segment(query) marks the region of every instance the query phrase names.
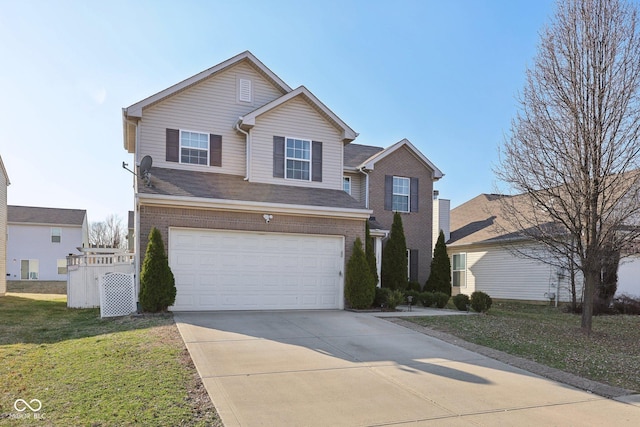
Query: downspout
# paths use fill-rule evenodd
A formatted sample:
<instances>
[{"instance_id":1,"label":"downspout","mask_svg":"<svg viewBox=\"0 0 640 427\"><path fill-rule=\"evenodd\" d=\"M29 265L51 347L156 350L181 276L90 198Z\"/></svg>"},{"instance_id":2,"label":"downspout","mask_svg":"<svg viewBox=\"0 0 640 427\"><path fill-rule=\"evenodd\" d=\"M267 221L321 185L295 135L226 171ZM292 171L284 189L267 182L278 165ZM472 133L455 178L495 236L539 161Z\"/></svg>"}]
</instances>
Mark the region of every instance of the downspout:
<instances>
[{"instance_id":1,"label":"downspout","mask_svg":"<svg viewBox=\"0 0 640 427\"><path fill-rule=\"evenodd\" d=\"M250 132L243 131L240 127L240 122L243 118L241 116L235 124L235 129L239 132L245 135L246 139L246 171L244 180L246 181L250 180L250 155L251 141Z\"/></svg>"},{"instance_id":2,"label":"downspout","mask_svg":"<svg viewBox=\"0 0 640 427\"><path fill-rule=\"evenodd\" d=\"M365 175L365 208L369 209L369 174L365 171L365 167L364 166L360 168L359 167L359 171Z\"/></svg>"},{"instance_id":3,"label":"downspout","mask_svg":"<svg viewBox=\"0 0 640 427\"><path fill-rule=\"evenodd\" d=\"M141 264L140 259L141 253L140 242L141 244L140 235L140 209L138 189L138 175L136 174L134 178L134 234L135 245L134 249L135 253L134 260L135 288L136 302L139 302L140 278L140 268ZM138 145L139 141L139 127L136 122L135 127L136 131L135 140L136 149L134 157L134 161L136 166L138 165L139 149Z\"/></svg>"}]
</instances>

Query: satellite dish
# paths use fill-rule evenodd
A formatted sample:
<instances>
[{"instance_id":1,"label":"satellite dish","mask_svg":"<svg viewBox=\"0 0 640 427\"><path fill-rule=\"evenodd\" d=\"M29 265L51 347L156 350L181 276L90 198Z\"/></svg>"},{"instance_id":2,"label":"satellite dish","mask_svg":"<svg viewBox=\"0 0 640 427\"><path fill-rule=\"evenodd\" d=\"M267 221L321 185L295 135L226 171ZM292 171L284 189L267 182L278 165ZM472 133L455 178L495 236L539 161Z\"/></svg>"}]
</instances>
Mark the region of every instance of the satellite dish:
<instances>
[{"instance_id":1,"label":"satellite dish","mask_svg":"<svg viewBox=\"0 0 640 427\"><path fill-rule=\"evenodd\" d=\"M152 156L147 155L142 158L139 168L139 173L140 177L144 180L146 185L149 187L151 186L151 176L150 172L152 165Z\"/></svg>"}]
</instances>

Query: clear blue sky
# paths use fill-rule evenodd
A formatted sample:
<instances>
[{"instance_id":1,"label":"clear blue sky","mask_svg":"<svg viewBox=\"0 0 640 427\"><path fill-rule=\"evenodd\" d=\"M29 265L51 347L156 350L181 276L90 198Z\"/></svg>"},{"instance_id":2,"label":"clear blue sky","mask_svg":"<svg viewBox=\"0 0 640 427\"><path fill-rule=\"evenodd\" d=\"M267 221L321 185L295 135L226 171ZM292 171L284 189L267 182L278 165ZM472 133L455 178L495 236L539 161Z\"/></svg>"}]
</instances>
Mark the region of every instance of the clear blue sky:
<instances>
[{"instance_id":1,"label":"clear blue sky","mask_svg":"<svg viewBox=\"0 0 640 427\"><path fill-rule=\"evenodd\" d=\"M123 149L121 109L248 49L293 88L303 84L359 134L355 143L388 146L406 137L446 174L435 188L455 206L495 188L492 168L498 161L498 148L507 134L517 108L517 94L523 87L526 67L532 64L541 30L553 14L555 6L553 0L458 0L202 1L62 1L0 0L0 152L10 177L8 204L87 209L90 221L100 221L113 212L126 221L126 212L133 208L132 176L120 167L123 161L133 164L133 158Z\"/></svg>"}]
</instances>

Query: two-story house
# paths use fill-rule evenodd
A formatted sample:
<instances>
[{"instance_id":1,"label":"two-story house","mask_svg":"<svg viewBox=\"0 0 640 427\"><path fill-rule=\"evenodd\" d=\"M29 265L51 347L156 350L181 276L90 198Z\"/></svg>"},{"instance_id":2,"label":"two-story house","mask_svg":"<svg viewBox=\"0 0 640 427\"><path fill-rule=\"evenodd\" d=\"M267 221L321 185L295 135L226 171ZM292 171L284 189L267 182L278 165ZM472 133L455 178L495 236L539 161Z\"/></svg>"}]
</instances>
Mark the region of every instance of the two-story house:
<instances>
[{"instance_id":1,"label":"two-story house","mask_svg":"<svg viewBox=\"0 0 640 427\"><path fill-rule=\"evenodd\" d=\"M79 252L79 248L88 247L88 227L86 210L17 206L10 206L8 208L7 274L7 280L19 281L60 282L67 280L67 255Z\"/></svg>"},{"instance_id":2,"label":"two-story house","mask_svg":"<svg viewBox=\"0 0 640 427\"><path fill-rule=\"evenodd\" d=\"M6 293L6 282L7 272L6 267L7 233L7 188L10 184L9 178L1 156L0 157L0 297Z\"/></svg>"},{"instance_id":3,"label":"two-story house","mask_svg":"<svg viewBox=\"0 0 640 427\"><path fill-rule=\"evenodd\" d=\"M356 237L364 241L365 225L373 211L361 197L353 197L345 192L345 148L359 135L304 86L292 89L253 55L247 51L123 109L124 148L135 156L136 166L153 164L147 177L139 169L135 182L134 233L138 270L143 259L151 227L159 229L166 243L169 262L176 280L177 294L173 310L304 309L340 309L344 307L344 271ZM374 161L383 181L384 155ZM362 168L361 175L374 168L372 164ZM427 213L430 201L419 202ZM411 179L414 175L402 173L397 176ZM424 190L431 189L431 183L424 182ZM430 221L424 224L430 237ZM359 175L352 184L361 186Z\"/></svg>"},{"instance_id":4,"label":"two-story house","mask_svg":"<svg viewBox=\"0 0 640 427\"><path fill-rule=\"evenodd\" d=\"M387 236L393 222L394 211L401 213L408 254L408 276L410 281L419 282L422 287L429 276L432 256L433 183L442 177L443 173L411 143L406 138L385 149L378 147L356 144L346 145L344 152L344 190L373 211L373 216L370 222L371 234L375 241L375 249L378 267L378 274L380 278L380 264L383 241Z\"/></svg>"}]
</instances>

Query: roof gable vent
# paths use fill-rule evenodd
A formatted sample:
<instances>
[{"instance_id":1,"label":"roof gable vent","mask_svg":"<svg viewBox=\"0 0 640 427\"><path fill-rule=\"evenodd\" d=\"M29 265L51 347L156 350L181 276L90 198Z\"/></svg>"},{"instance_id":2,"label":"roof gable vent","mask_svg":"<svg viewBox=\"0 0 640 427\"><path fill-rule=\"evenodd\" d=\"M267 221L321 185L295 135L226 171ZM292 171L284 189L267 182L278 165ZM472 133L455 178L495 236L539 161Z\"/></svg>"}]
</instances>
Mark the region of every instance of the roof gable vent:
<instances>
[{"instance_id":1,"label":"roof gable vent","mask_svg":"<svg viewBox=\"0 0 640 427\"><path fill-rule=\"evenodd\" d=\"M252 102L252 81L249 79L240 78L238 88L239 92L238 93L238 97L239 101L246 102Z\"/></svg>"}]
</instances>

